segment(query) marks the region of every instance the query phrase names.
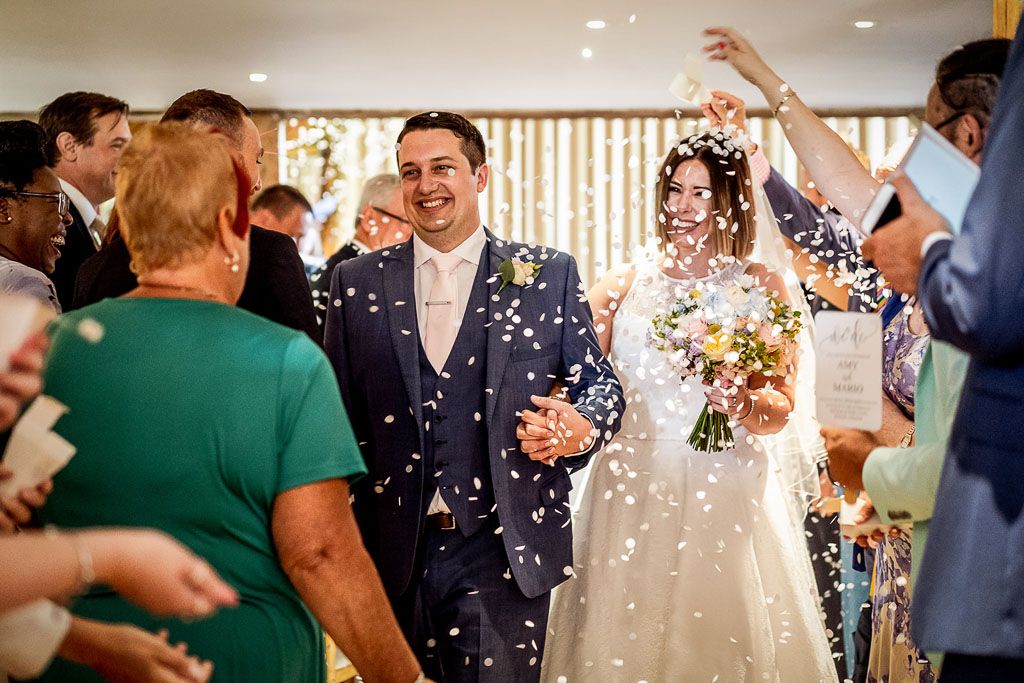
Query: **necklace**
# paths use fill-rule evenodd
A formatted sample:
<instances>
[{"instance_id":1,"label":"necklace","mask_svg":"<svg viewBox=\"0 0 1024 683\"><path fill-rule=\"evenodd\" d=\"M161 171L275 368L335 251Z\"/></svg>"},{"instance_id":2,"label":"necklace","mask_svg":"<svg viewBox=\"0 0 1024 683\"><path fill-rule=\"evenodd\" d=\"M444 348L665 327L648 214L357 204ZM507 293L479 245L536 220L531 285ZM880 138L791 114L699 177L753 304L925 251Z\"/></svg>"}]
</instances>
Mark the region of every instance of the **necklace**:
<instances>
[{"instance_id":1,"label":"necklace","mask_svg":"<svg viewBox=\"0 0 1024 683\"><path fill-rule=\"evenodd\" d=\"M148 282L139 280L137 284L141 287L178 291L196 295L200 298L214 301L219 300L214 295L200 288L190 287L165 283Z\"/></svg>"}]
</instances>

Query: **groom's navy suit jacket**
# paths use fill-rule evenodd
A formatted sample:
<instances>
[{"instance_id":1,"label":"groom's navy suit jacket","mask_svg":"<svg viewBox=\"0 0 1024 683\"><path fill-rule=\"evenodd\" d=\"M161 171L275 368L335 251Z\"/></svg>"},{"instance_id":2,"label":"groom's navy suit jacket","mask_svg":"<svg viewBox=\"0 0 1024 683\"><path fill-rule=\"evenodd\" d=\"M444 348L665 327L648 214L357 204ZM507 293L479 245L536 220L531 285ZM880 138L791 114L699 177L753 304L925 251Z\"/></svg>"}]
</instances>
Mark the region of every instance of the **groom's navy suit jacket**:
<instances>
[{"instance_id":1,"label":"groom's navy suit jacket","mask_svg":"<svg viewBox=\"0 0 1024 683\"><path fill-rule=\"evenodd\" d=\"M911 623L917 644L929 650L1024 659L1024 193L1020 192L1024 173L1024 25L1022 21L1004 73L981 168L981 178L966 213L959 237L929 247L919 278L918 294L933 338L949 342L970 354L970 361L950 439L919 577L914 586Z\"/></svg>"},{"instance_id":2,"label":"groom's navy suit jacket","mask_svg":"<svg viewBox=\"0 0 1024 683\"><path fill-rule=\"evenodd\" d=\"M624 406L621 386L600 350L573 258L548 248L499 241L490 231L462 327L480 324L485 334L460 334L460 339L476 338L486 358L485 385L460 397L446 397L463 410L482 408L482 415L473 416L487 427L483 439L475 428L449 432L447 448L461 458L477 458L476 466L490 473L475 484L489 486L497 520L480 533L500 533L515 581L525 597L543 595L572 573L572 538L568 497L571 486L568 470L580 467L618 431ZM437 377L425 377L414 292L413 246L411 241L343 262L334 270L326 327L325 346L370 474L354 488L354 505L364 539L391 597L399 596L410 586L429 502L444 472L435 471L429 457L439 425L428 425L433 406L422 387ZM515 434L521 410L534 409L530 394L547 395L556 379L567 385L572 403L601 431L596 443L584 456L560 459L552 466L530 460L520 449ZM510 284L500 292L499 264L511 257L543 264L534 284L522 287ZM461 371L445 365L449 374ZM481 304L471 311L474 299Z\"/></svg>"}]
</instances>

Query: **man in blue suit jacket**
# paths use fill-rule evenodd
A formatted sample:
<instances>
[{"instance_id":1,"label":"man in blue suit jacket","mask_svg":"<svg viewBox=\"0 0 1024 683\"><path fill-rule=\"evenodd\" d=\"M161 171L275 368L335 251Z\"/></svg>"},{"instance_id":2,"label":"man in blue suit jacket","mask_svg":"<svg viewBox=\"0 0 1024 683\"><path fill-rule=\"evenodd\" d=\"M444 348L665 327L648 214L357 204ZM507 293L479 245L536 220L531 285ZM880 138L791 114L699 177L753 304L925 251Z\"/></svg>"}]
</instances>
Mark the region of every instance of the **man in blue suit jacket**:
<instances>
[{"instance_id":1,"label":"man in blue suit jacket","mask_svg":"<svg viewBox=\"0 0 1024 683\"><path fill-rule=\"evenodd\" d=\"M939 487L927 545L914 595L913 633L925 649L947 651L942 681L1024 680L1024 442L1022 428L1024 392L1024 246L1024 195L1019 187L1024 174L1024 48L1021 25L1012 48L985 148L981 179L967 212L959 237L953 239L940 216L926 206L905 178L897 184L905 215L865 243L864 250L898 289L918 292L932 336L967 351L971 357Z\"/></svg>"},{"instance_id":2,"label":"man in blue suit jacket","mask_svg":"<svg viewBox=\"0 0 1024 683\"><path fill-rule=\"evenodd\" d=\"M411 241L344 262L333 273L324 344L332 362L370 474L353 501L363 533L406 634L429 675L448 681L533 681L539 678L551 589L572 575L572 540L569 509L570 471L579 467L618 430L624 403L621 387L599 347L573 258L551 249L501 241L482 226L477 200L488 179L483 138L471 122L456 114L438 112L411 117L399 137L398 159L406 212L415 231ZM438 327L430 321L439 311L450 315L457 329L438 357ZM556 381L567 385L569 403L546 398ZM453 288L438 296L442 273Z\"/></svg>"}]
</instances>

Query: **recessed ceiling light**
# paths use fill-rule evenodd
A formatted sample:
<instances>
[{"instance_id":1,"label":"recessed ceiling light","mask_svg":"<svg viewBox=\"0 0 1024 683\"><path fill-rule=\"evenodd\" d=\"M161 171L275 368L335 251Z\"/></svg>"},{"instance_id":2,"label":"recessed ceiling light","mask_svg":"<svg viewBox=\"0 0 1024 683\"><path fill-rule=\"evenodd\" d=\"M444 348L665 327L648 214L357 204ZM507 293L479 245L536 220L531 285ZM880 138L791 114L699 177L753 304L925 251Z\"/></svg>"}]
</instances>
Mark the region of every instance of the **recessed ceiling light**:
<instances>
[{"instance_id":1,"label":"recessed ceiling light","mask_svg":"<svg viewBox=\"0 0 1024 683\"><path fill-rule=\"evenodd\" d=\"M255 73L249 73L249 81L257 83L261 83L267 80L267 74L263 73Z\"/></svg>"},{"instance_id":2,"label":"recessed ceiling light","mask_svg":"<svg viewBox=\"0 0 1024 683\"><path fill-rule=\"evenodd\" d=\"M593 55L593 51L589 48L583 48L581 52L582 57L588 59L592 57Z\"/></svg>"},{"instance_id":3,"label":"recessed ceiling light","mask_svg":"<svg viewBox=\"0 0 1024 683\"><path fill-rule=\"evenodd\" d=\"M597 30L606 28L606 22L602 20L591 20L586 23L586 28Z\"/></svg>"},{"instance_id":4,"label":"recessed ceiling light","mask_svg":"<svg viewBox=\"0 0 1024 683\"><path fill-rule=\"evenodd\" d=\"M876 26L876 22L871 20L858 20L853 23L854 26L859 29L868 29L872 28Z\"/></svg>"}]
</instances>

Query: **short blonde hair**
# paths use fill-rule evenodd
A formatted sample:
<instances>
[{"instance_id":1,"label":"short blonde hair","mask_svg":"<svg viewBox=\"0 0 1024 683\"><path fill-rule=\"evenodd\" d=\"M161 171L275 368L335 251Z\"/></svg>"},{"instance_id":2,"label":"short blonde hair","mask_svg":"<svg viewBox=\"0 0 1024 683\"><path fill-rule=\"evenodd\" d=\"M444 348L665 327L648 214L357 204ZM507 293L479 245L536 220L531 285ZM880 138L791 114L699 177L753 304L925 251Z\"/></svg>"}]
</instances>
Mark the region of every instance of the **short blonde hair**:
<instances>
[{"instance_id":1,"label":"short blonde hair","mask_svg":"<svg viewBox=\"0 0 1024 683\"><path fill-rule=\"evenodd\" d=\"M678 166L685 161L695 159L703 163L709 172L712 194L711 226L706 248L710 249L713 257L731 256L741 261L752 252L756 229L754 209L754 192L749 165L741 146L722 131L707 131L690 136L672 148L661 165L655 189L656 202L654 215L657 234L661 241L660 248L666 254L672 242L667 229L666 207L671 179Z\"/></svg>"},{"instance_id":2,"label":"short blonde hair","mask_svg":"<svg viewBox=\"0 0 1024 683\"><path fill-rule=\"evenodd\" d=\"M230 143L225 136L210 129L197 129L185 123L171 122L151 125L134 138L119 163L115 188L116 204L121 230L132 259L132 267L136 274L166 267L176 267L206 252L216 239L218 212L229 206L233 221L238 205L238 187Z\"/></svg>"}]
</instances>

